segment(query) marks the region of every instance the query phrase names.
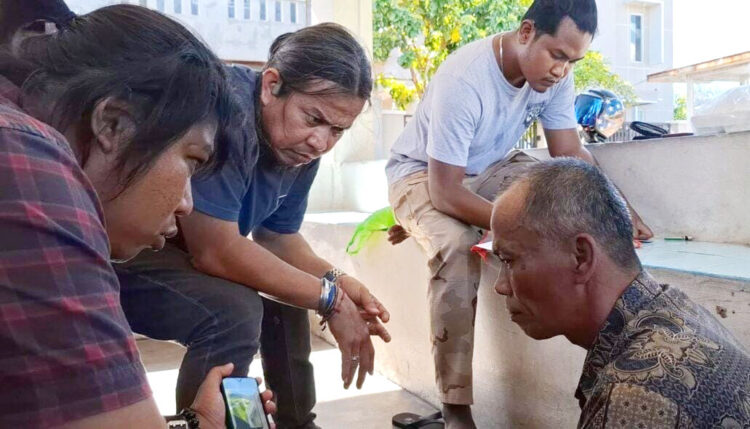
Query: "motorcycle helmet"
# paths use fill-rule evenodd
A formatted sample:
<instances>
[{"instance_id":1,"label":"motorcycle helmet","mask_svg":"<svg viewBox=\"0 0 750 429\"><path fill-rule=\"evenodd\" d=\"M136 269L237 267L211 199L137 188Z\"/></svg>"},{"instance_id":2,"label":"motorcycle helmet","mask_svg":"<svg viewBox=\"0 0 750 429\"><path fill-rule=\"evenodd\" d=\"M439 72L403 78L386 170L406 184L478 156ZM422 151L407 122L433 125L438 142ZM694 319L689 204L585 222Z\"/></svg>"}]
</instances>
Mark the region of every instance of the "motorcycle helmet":
<instances>
[{"instance_id":1,"label":"motorcycle helmet","mask_svg":"<svg viewBox=\"0 0 750 429\"><path fill-rule=\"evenodd\" d=\"M613 135L621 128L624 122L625 118L624 106L621 100L612 91L601 89L590 89L578 95L575 101L575 111L577 122L582 126L585 139L588 143L598 142L602 142Z\"/></svg>"}]
</instances>

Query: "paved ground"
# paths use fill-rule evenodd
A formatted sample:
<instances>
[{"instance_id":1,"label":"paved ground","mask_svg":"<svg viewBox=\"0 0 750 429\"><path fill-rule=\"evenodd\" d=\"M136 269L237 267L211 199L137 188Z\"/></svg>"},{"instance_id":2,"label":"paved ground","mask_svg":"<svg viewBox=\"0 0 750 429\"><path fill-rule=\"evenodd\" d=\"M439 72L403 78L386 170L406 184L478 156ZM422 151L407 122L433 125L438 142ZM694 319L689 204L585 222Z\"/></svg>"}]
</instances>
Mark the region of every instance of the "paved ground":
<instances>
[{"instance_id":1,"label":"paved ground","mask_svg":"<svg viewBox=\"0 0 750 429\"><path fill-rule=\"evenodd\" d=\"M391 429L391 416L399 412L408 411L425 414L435 411L431 406L415 396L407 392L377 373L368 377L362 390L351 387L348 391L344 389L340 380L340 354L337 349L314 336L312 359L315 370L317 397L318 401L314 411L318 414L317 423L325 429L351 428L364 429ZM137 343L148 372L149 381L162 414L174 414L174 390L178 368L185 350L176 344L145 339L139 339ZM259 359L255 359L250 369L250 376L263 375Z\"/></svg>"}]
</instances>

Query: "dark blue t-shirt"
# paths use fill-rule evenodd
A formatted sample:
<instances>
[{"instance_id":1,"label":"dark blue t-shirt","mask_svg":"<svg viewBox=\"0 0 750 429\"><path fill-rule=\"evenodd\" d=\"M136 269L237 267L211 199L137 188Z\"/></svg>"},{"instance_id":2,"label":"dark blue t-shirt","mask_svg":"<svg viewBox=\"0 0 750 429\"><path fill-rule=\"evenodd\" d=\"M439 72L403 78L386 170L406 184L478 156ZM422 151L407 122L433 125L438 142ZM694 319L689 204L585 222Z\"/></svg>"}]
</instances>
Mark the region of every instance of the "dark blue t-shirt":
<instances>
[{"instance_id":1,"label":"dark blue t-shirt","mask_svg":"<svg viewBox=\"0 0 750 429\"><path fill-rule=\"evenodd\" d=\"M255 109L257 98L258 73L244 66L228 66L227 70L235 92L239 97L248 119L240 138L232 139L224 143L229 144L227 161L221 169L207 177L199 177L192 180L194 207L197 211L223 220L237 222L240 234L245 236L260 226L275 232L289 234L299 231L306 210L309 191L318 169L319 159L301 167L288 167L279 164L267 144L263 142L255 125Z\"/></svg>"}]
</instances>

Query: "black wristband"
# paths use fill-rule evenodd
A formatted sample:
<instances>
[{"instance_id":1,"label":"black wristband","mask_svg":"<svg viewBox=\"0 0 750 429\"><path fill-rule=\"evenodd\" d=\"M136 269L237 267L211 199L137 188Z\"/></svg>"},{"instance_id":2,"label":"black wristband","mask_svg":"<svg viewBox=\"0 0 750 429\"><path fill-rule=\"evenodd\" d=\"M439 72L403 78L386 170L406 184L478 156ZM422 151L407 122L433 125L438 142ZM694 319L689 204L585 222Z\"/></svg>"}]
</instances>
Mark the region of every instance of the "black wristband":
<instances>
[{"instance_id":1,"label":"black wristband","mask_svg":"<svg viewBox=\"0 0 750 429\"><path fill-rule=\"evenodd\" d=\"M182 410L178 415L174 416L165 416L168 428L173 429L200 429L200 423L198 419L195 411L191 408L187 407Z\"/></svg>"},{"instance_id":2,"label":"black wristband","mask_svg":"<svg viewBox=\"0 0 750 429\"><path fill-rule=\"evenodd\" d=\"M181 417L182 415L188 423L188 429L200 429L200 423L197 417L196 411L189 407L185 407L180 413Z\"/></svg>"}]
</instances>

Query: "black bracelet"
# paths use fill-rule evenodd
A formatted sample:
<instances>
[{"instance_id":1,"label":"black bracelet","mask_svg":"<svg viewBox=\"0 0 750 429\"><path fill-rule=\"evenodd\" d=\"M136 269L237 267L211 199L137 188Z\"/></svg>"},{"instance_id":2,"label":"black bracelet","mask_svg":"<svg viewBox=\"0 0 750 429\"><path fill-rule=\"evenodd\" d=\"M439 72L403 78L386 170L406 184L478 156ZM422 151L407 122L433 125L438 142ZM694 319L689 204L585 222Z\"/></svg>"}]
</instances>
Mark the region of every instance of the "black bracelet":
<instances>
[{"instance_id":1,"label":"black bracelet","mask_svg":"<svg viewBox=\"0 0 750 429\"><path fill-rule=\"evenodd\" d=\"M167 423L167 427L170 429L200 429L200 424L195 411L191 408L188 407L183 409L180 413L174 416L164 416Z\"/></svg>"},{"instance_id":2,"label":"black bracelet","mask_svg":"<svg viewBox=\"0 0 750 429\"><path fill-rule=\"evenodd\" d=\"M200 423L197 417L196 411L189 407L187 407L182 409L182 410L179 414L184 417L188 424L188 429L200 429Z\"/></svg>"}]
</instances>

